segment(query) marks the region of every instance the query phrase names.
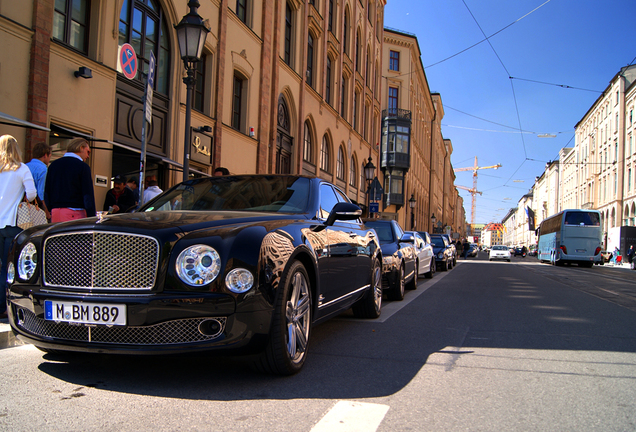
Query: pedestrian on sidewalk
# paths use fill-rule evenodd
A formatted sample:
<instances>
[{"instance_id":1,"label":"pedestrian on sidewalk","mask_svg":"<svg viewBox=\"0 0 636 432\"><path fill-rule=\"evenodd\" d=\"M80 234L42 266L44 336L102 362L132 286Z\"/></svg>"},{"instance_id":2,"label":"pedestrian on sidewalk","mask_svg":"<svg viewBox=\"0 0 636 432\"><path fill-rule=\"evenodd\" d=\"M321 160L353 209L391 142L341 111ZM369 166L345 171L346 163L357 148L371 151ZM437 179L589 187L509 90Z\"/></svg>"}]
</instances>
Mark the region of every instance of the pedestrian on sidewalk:
<instances>
[{"instance_id":1,"label":"pedestrian on sidewalk","mask_svg":"<svg viewBox=\"0 0 636 432\"><path fill-rule=\"evenodd\" d=\"M618 248L619 247L615 247L614 252L613 250L612 261L613 265L617 265L619 263L618 258L620 256L620 252Z\"/></svg>"},{"instance_id":2,"label":"pedestrian on sidewalk","mask_svg":"<svg viewBox=\"0 0 636 432\"><path fill-rule=\"evenodd\" d=\"M12 136L3 134L0 138L0 258L1 262L0 271L0 318L6 318L6 299L7 265L10 247L14 237L23 230L17 226L17 209L25 194L28 201L33 201L37 195L37 190L30 169L23 163L19 152L17 140Z\"/></svg>"},{"instance_id":3,"label":"pedestrian on sidewalk","mask_svg":"<svg viewBox=\"0 0 636 432\"><path fill-rule=\"evenodd\" d=\"M75 138L68 144L66 154L50 164L48 170L45 183L45 203L51 214L51 222L55 223L88 217L96 217L96 211L92 176L90 167L86 162L89 158L91 150L88 141L82 138Z\"/></svg>"},{"instance_id":4,"label":"pedestrian on sidewalk","mask_svg":"<svg viewBox=\"0 0 636 432\"><path fill-rule=\"evenodd\" d=\"M634 258L635 253L633 244L632 246L631 244L630 247L627 253L628 261L630 265L630 269L633 270L635 265Z\"/></svg>"}]
</instances>

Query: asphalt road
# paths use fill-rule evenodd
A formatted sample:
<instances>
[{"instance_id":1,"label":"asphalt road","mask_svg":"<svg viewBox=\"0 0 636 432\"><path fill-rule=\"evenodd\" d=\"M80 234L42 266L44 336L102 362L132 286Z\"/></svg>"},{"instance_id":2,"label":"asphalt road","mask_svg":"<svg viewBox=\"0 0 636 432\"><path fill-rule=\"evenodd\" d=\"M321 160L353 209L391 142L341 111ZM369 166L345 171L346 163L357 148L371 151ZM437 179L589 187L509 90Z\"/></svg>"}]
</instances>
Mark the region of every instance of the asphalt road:
<instances>
[{"instance_id":1,"label":"asphalt road","mask_svg":"<svg viewBox=\"0 0 636 432\"><path fill-rule=\"evenodd\" d=\"M452 271L438 272L432 280L421 279L417 290L408 292L404 302L386 302L380 320L361 321L346 313L313 329L308 360L301 374L285 378L256 374L239 360L201 355L165 357L76 356L71 360L42 353L30 345L0 349L2 391L0 395L0 430L117 430L304 431L546 431L624 431L636 429L636 272L607 266L588 269L542 265L531 258L513 258L513 263L489 262L485 253L478 259L462 260Z\"/></svg>"}]
</instances>

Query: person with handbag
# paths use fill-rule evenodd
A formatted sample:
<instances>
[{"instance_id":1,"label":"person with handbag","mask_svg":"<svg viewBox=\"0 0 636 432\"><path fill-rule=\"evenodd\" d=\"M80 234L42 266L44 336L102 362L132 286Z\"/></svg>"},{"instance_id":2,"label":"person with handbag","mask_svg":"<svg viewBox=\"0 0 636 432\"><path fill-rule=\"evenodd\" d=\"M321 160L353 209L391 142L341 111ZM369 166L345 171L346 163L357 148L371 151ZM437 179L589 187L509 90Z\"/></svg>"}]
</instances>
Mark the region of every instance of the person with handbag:
<instances>
[{"instance_id":1,"label":"person with handbag","mask_svg":"<svg viewBox=\"0 0 636 432\"><path fill-rule=\"evenodd\" d=\"M37 195L33 178L30 170L22 161L17 141L13 136L3 134L0 138L0 257L1 261L0 274L0 318L6 317L6 299L7 263L11 242L23 230L16 225L18 206L26 194L27 201L33 201Z\"/></svg>"}]
</instances>

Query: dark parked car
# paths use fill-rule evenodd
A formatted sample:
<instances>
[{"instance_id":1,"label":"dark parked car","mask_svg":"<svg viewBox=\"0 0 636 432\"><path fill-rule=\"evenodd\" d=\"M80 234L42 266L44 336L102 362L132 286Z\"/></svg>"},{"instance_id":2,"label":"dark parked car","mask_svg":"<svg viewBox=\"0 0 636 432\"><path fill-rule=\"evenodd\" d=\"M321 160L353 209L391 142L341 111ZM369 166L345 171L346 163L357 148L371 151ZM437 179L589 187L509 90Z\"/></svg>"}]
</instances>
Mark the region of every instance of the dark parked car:
<instances>
[{"instance_id":1,"label":"dark parked car","mask_svg":"<svg viewBox=\"0 0 636 432\"><path fill-rule=\"evenodd\" d=\"M383 289L387 294L388 300L402 300L404 297L405 289L415 289L417 285L416 254L414 246L414 237L410 234L406 234L397 222L393 220L365 219L364 221L366 226L374 229L377 233L382 251L383 263L382 277Z\"/></svg>"},{"instance_id":2,"label":"dark parked car","mask_svg":"<svg viewBox=\"0 0 636 432\"><path fill-rule=\"evenodd\" d=\"M433 246L433 250L436 258L436 263L438 267L441 271L446 271L453 268L452 250L449 242L446 236L439 234L430 235Z\"/></svg>"},{"instance_id":3,"label":"dark parked car","mask_svg":"<svg viewBox=\"0 0 636 432\"><path fill-rule=\"evenodd\" d=\"M453 264L452 262L453 268L456 264L457 260L457 251L455 243L451 240L450 236L443 234L444 238L445 236L447 240L450 245L452 253L452 258Z\"/></svg>"},{"instance_id":4,"label":"dark parked car","mask_svg":"<svg viewBox=\"0 0 636 432\"><path fill-rule=\"evenodd\" d=\"M525 252L523 247L515 247L514 249L513 256L520 256L524 258L527 254L527 250L525 250Z\"/></svg>"},{"instance_id":5,"label":"dark parked car","mask_svg":"<svg viewBox=\"0 0 636 432\"><path fill-rule=\"evenodd\" d=\"M359 219L361 212L338 188L319 179L300 176L248 175L194 179L174 186L133 213L78 220L28 229L18 236L9 260L8 314L10 325L19 338L47 352L82 351L101 353L150 354L213 351L255 355L252 363L258 370L285 375L299 372L305 361L312 326L352 307L356 317L373 318L380 316L382 303L381 270L382 255L376 234Z\"/></svg>"}]
</instances>

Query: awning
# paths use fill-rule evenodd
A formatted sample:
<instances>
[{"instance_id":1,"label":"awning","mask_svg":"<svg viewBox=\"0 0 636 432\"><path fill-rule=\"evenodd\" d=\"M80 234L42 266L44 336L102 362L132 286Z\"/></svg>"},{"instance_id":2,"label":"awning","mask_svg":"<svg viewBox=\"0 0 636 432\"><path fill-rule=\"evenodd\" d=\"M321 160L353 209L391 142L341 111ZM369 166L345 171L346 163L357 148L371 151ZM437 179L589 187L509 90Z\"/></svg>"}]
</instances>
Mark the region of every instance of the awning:
<instances>
[{"instance_id":1,"label":"awning","mask_svg":"<svg viewBox=\"0 0 636 432\"><path fill-rule=\"evenodd\" d=\"M50 129L33 123L22 120L4 113L0 113L0 124L4 124L14 126L24 127L27 128L40 130L49 132Z\"/></svg>"},{"instance_id":2,"label":"awning","mask_svg":"<svg viewBox=\"0 0 636 432\"><path fill-rule=\"evenodd\" d=\"M141 154L141 149L121 143L109 140L101 139L56 125L52 124L51 129L52 131L66 134L71 136L80 137L92 142L103 142L136 153ZM183 170L183 165L180 163L161 155L150 152L146 152L146 156L155 159L157 159L167 164ZM206 173L190 168L190 172L209 177L211 175ZM92 147L95 149L99 149L108 150L99 147Z\"/></svg>"}]
</instances>

